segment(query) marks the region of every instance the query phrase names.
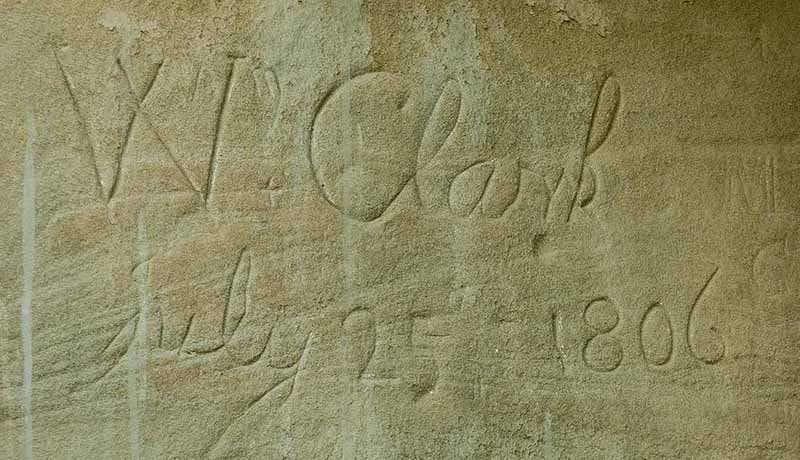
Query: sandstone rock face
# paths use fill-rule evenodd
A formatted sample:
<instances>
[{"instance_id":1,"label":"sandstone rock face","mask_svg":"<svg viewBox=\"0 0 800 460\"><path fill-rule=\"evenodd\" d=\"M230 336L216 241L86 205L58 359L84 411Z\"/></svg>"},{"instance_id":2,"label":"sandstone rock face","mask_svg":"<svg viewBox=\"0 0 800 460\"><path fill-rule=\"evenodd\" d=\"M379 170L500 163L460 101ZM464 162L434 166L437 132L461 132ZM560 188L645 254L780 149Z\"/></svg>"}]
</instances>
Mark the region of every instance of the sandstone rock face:
<instances>
[{"instance_id":1,"label":"sandstone rock face","mask_svg":"<svg viewBox=\"0 0 800 460\"><path fill-rule=\"evenodd\" d=\"M800 19L800 2L785 0L704 2L689 0L328 0L0 1L0 183L3 230L0 252L0 459L548 459L800 459Z\"/></svg>"}]
</instances>

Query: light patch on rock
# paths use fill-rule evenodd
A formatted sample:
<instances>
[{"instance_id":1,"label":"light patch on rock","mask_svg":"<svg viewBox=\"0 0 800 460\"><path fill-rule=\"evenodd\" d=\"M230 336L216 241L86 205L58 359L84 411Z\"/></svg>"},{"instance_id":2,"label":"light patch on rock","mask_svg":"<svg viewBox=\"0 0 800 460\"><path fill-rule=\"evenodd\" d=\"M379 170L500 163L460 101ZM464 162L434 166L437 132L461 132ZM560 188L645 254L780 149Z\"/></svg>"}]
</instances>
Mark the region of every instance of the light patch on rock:
<instances>
[{"instance_id":1,"label":"light patch on rock","mask_svg":"<svg viewBox=\"0 0 800 460\"><path fill-rule=\"evenodd\" d=\"M552 12L553 18L560 23L566 23L573 22L577 24L584 30L591 31L603 37L608 36L613 28L613 21L610 17L605 6L601 0L526 0L526 4L534 8L544 9L548 11Z\"/></svg>"},{"instance_id":2,"label":"light patch on rock","mask_svg":"<svg viewBox=\"0 0 800 460\"><path fill-rule=\"evenodd\" d=\"M140 22L132 21L126 13L106 8L97 23L105 27L110 31L114 31L119 34L121 41L120 47L121 55L128 56L133 49L136 42L143 33L151 32L157 29L157 23L154 21L146 21Z\"/></svg>"}]
</instances>

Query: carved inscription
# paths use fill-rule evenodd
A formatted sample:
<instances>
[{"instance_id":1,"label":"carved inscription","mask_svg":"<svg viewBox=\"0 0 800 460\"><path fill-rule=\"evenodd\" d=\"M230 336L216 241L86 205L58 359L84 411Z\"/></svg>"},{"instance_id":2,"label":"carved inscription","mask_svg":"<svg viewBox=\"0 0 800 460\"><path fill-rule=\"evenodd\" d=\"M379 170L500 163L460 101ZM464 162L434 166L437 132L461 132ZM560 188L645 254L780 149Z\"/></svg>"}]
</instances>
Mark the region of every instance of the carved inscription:
<instances>
[{"instance_id":1,"label":"carved inscription","mask_svg":"<svg viewBox=\"0 0 800 460\"><path fill-rule=\"evenodd\" d=\"M707 279L695 297L690 307L688 320L686 326L686 342L691 355L697 360L709 364L713 364L718 362L723 359L726 350L725 345L716 327L700 328L697 320L700 304L706 291L709 287L717 275L719 269L717 267Z\"/></svg>"},{"instance_id":2,"label":"carved inscription","mask_svg":"<svg viewBox=\"0 0 800 460\"><path fill-rule=\"evenodd\" d=\"M733 162L733 169L728 178L730 205L731 209L740 212L766 214L774 214L783 211L783 205L779 192L780 188L778 171L781 166L778 155L761 155L752 157L738 157Z\"/></svg>"},{"instance_id":3,"label":"carved inscription","mask_svg":"<svg viewBox=\"0 0 800 460\"><path fill-rule=\"evenodd\" d=\"M587 132L586 139L580 160L581 169L578 190L575 199L580 207L584 207L590 204L595 196L596 188L596 180L594 171L591 165L586 164L588 158L602 146L609 134L616 118L620 103L620 88L615 78L609 75L604 80L597 94Z\"/></svg>"},{"instance_id":4,"label":"carved inscription","mask_svg":"<svg viewBox=\"0 0 800 460\"><path fill-rule=\"evenodd\" d=\"M84 458L236 460L589 459L800 459L800 122L800 40L800 1L738 2L556 0L460 1L8 1L0 3L4 164L0 180L5 199L0 324L0 458Z\"/></svg>"},{"instance_id":5,"label":"carved inscription","mask_svg":"<svg viewBox=\"0 0 800 460\"><path fill-rule=\"evenodd\" d=\"M606 298L597 298L588 304L584 312L584 321L593 330L593 334L585 344L582 351L583 360L589 368L601 372L608 372L617 369L623 360L623 350L620 344L611 334L619 323L619 314L614 305Z\"/></svg>"},{"instance_id":6,"label":"carved inscription","mask_svg":"<svg viewBox=\"0 0 800 460\"><path fill-rule=\"evenodd\" d=\"M430 112L417 88L402 75L378 72L358 76L336 88L323 101L315 116L310 144L309 160L320 192L327 202L350 218L365 222L377 220L408 186L422 203L445 201L454 215L464 217L500 218L517 202L529 207L526 211L540 216L553 226L566 225L576 207L588 207L592 202L597 188L595 173L587 159L603 145L613 126L620 105L620 87L613 76L603 79L597 94L583 145L558 176L554 190L550 190L541 174L524 167L514 158L499 158L475 163L446 179L448 195L443 201L425 196L439 192L422 186L421 172L446 145L453 132L458 129L461 100L457 82L448 81ZM528 195L541 195L543 199L531 199Z\"/></svg>"},{"instance_id":7,"label":"carved inscription","mask_svg":"<svg viewBox=\"0 0 800 460\"><path fill-rule=\"evenodd\" d=\"M401 387L409 391L415 400L434 393L440 382L446 381L461 387L468 386L477 393L477 383L463 381L463 376L455 377L458 366L454 366L452 353L467 345L472 346L476 339L472 336L461 338L453 326L462 320L462 315L478 309L479 289L472 287L466 287L452 292L446 302L445 310L435 314L430 312L412 312L383 324L379 324L373 311L362 308L354 309L346 315L341 324L342 332L342 349L345 353L348 373L362 384L369 386L387 386Z\"/></svg>"},{"instance_id":8,"label":"carved inscription","mask_svg":"<svg viewBox=\"0 0 800 460\"><path fill-rule=\"evenodd\" d=\"M674 340L672 327L670 318L664 306L656 302L649 307L642 318L639 329L641 352L646 363L656 366L661 366L667 364L671 359L673 354Z\"/></svg>"},{"instance_id":9,"label":"carved inscription","mask_svg":"<svg viewBox=\"0 0 800 460\"><path fill-rule=\"evenodd\" d=\"M417 171L431 161L448 139L458 120L461 97L457 85L451 81L444 86L433 108L429 109L419 90L399 74L378 72L358 76L337 88L325 99L315 117L312 132L309 160L321 194L330 204L351 218L367 222L379 218L405 187L411 186L418 190L418 184L414 181Z\"/></svg>"},{"instance_id":10,"label":"carved inscription","mask_svg":"<svg viewBox=\"0 0 800 460\"><path fill-rule=\"evenodd\" d=\"M502 159L495 161L478 163L466 169L454 179L450 188L450 208L457 215L464 217L476 215L492 218L501 217L509 208L517 198L519 191L521 170L517 161L509 159Z\"/></svg>"},{"instance_id":11,"label":"carved inscription","mask_svg":"<svg viewBox=\"0 0 800 460\"><path fill-rule=\"evenodd\" d=\"M622 309L614 300L606 296L599 296L583 305L580 327L565 327L563 315L556 311L550 313L548 327L554 358L562 372L575 363L570 357L577 356L583 368L600 373L611 373L624 365L642 363L653 368L666 368L680 352L693 361L708 365L716 364L725 357L725 343L715 326L707 326L698 319L707 291L717 275L719 269L715 269L703 281L689 305L682 309L683 313L660 302L648 303L635 318L635 334L628 334ZM426 338L433 332L426 324L431 321L438 325L447 323L433 317L409 316L403 327L380 327L371 311L356 308L343 319L343 343L347 351L352 374L366 383L405 385L417 395L423 395L434 390L441 379L453 378L452 374L438 364ZM455 296L459 302L469 303L471 311L478 311L482 308L473 289ZM444 346L452 336L450 330L435 330L435 337L447 339L438 346ZM451 314L464 314L463 308L458 307ZM625 350L639 350L629 355ZM417 325L422 326L417 334Z\"/></svg>"},{"instance_id":12,"label":"carved inscription","mask_svg":"<svg viewBox=\"0 0 800 460\"><path fill-rule=\"evenodd\" d=\"M715 364L722 360L725 354L725 344L715 326L703 327L699 324L697 317L705 292L718 273L716 268L706 280L689 306L687 320L677 332L674 326L675 322L669 310L661 302L654 302L647 306L639 322L637 330L637 345L643 361L654 367L661 367L671 362L675 352L675 344L677 340L684 340L690 357L694 360L706 364ZM615 336L620 324L620 311L613 301L607 297L599 297L590 301L584 309L583 320L590 331L581 351L583 362L588 368L598 372L609 372L618 368L623 364L625 348ZM554 346L559 352L559 361L563 364L564 353L560 337L563 333L558 314L553 314L551 319Z\"/></svg>"},{"instance_id":13,"label":"carved inscription","mask_svg":"<svg viewBox=\"0 0 800 460\"><path fill-rule=\"evenodd\" d=\"M74 52L67 48L54 51L57 66L89 155L97 196L107 202L135 194L156 194L172 192L186 192L196 194L206 203L213 200L215 192L250 191L263 196L264 205L273 205L272 195L282 181L280 171L269 171L273 175L264 175L264 167L276 167L266 156L269 144L268 138L276 127L281 96L278 81L271 69L248 57L231 56L223 61L224 71L177 61L161 61L146 69L134 69L126 57L115 56L110 78L102 92L93 90L93 82L77 76L84 73ZM245 168L230 166L257 161L259 167ZM185 72L186 67L197 67L195 72Z\"/></svg>"},{"instance_id":14,"label":"carved inscription","mask_svg":"<svg viewBox=\"0 0 800 460\"><path fill-rule=\"evenodd\" d=\"M759 251L754 260L753 267L753 277L757 287L764 294L771 297L780 296L792 296L797 297L800 293L800 232L794 231L779 240L771 242Z\"/></svg>"}]
</instances>

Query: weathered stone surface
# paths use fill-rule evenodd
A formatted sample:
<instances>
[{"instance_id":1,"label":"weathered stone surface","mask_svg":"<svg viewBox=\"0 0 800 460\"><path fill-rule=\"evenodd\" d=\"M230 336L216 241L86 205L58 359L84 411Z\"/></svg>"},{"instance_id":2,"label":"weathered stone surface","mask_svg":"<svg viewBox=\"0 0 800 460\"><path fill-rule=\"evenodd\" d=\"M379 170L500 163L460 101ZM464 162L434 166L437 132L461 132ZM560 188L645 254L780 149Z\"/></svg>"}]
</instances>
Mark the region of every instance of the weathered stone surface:
<instances>
[{"instance_id":1,"label":"weathered stone surface","mask_svg":"<svg viewBox=\"0 0 800 460\"><path fill-rule=\"evenodd\" d=\"M790 0L700 2L687 0L170 1L0 1L0 192L4 233L0 243L0 459L800 459L800 3Z\"/></svg>"}]
</instances>

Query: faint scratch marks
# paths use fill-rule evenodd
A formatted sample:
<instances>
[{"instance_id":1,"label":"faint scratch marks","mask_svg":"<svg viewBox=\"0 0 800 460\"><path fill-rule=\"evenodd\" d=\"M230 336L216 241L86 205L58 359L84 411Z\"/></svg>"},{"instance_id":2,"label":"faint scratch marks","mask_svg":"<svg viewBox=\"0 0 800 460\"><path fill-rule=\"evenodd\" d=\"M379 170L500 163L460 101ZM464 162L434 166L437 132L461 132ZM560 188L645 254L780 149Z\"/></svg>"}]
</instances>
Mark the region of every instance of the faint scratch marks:
<instances>
[{"instance_id":1,"label":"faint scratch marks","mask_svg":"<svg viewBox=\"0 0 800 460\"><path fill-rule=\"evenodd\" d=\"M564 356L560 340L560 336L559 331L561 327L560 322L560 315L555 310L551 314L551 334L557 358L562 374L565 370Z\"/></svg>"},{"instance_id":2,"label":"faint scratch marks","mask_svg":"<svg viewBox=\"0 0 800 460\"><path fill-rule=\"evenodd\" d=\"M111 364L92 382L98 384L119 367L124 357L128 355L137 332L139 319L139 314L137 311L126 323L114 336L103 349L102 354L104 358L112 360Z\"/></svg>"},{"instance_id":3,"label":"faint scratch marks","mask_svg":"<svg viewBox=\"0 0 800 460\"><path fill-rule=\"evenodd\" d=\"M225 427L209 446L203 452L202 458L214 453L215 449L220 445L230 431L238 424L268 401L272 395L273 395L288 382L288 390L278 403L276 410L282 408L289 400L296 390L297 380L301 370L306 364L308 350L313 334L309 333L304 343L302 351L294 365L294 371L287 376L278 380L275 384L267 388L250 401L239 415Z\"/></svg>"}]
</instances>

